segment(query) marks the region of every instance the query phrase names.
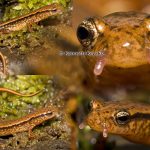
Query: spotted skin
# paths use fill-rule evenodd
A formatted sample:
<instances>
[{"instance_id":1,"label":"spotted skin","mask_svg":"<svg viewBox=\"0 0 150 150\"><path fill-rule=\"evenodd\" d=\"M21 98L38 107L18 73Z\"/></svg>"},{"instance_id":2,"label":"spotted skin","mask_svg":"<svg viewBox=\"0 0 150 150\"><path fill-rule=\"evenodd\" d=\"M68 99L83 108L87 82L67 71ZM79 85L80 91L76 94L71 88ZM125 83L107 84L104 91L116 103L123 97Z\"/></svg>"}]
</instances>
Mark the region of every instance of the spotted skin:
<instances>
[{"instance_id":1,"label":"spotted skin","mask_svg":"<svg viewBox=\"0 0 150 150\"><path fill-rule=\"evenodd\" d=\"M136 104L131 102L116 102L101 102L97 100L93 100L95 101L92 101L91 111L88 115L86 120L88 125L93 129L99 132L103 132L103 125L105 122L108 132L109 133L116 134L121 136L133 142L145 144L150 144L150 106L139 103ZM118 124L115 118L117 113L123 110L129 113L130 114L128 122L124 124Z\"/></svg>"}]
</instances>

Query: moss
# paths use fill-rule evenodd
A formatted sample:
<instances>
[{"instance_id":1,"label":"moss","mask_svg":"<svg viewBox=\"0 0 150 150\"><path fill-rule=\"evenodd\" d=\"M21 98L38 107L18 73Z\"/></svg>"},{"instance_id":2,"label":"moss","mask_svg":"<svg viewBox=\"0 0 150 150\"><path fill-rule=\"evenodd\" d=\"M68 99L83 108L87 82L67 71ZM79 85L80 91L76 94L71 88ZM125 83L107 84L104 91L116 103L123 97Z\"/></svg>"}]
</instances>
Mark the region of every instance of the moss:
<instances>
[{"instance_id":1,"label":"moss","mask_svg":"<svg viewBox=\"0 0 150 150\"><path fill-rule=\"evenodd\" d=\"M9 34L4 34L4 35L0 37L0 46L3 47L7 47L11 49L12 52L14 48L17 48L21 53L24 52L31 50L35 47L40 45L39 39L40 37L40 32L42 27L36 25L31 29L35 32L29 32L28 33L27 28L22 29L24 30L14 32Z\"/></svg>"},{"instance_id":2,"label":"moss","mask_svg":"<svg viewBox=\"0 0 150 150\"><path fill-rule=\"evenodd\" d=\"M0 95L0 115L1 117L5 117L7 116L11 118L18 117L20 117L24 115L28 109L29 108L34 107L32 108L41 106L50 98L52 94L54 89L53 88L51 79L49 76L31 75L30 76L26 75L27 76L11 76L4 78L6 79L1 79L0 83L0 87L4 87L7 88L12 89L19 92L20 93L27 94L34 93L42 89L46 89L40 93L34 96L30 97L25 97L19 96L5 92L1 92Z\"/></svg>"}]
</instances>

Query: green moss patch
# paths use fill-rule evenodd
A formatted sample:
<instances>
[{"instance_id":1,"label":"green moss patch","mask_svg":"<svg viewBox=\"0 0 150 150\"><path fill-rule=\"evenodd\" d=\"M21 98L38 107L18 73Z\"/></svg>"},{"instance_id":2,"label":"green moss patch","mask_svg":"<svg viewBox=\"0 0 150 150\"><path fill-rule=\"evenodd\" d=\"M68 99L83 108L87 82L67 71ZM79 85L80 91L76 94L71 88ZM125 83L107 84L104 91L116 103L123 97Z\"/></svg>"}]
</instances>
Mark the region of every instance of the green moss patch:
<instances>
[{"instance_id":1,"label":"green moss patch","mask_svg":"<svg viewBox=\"0 0 150 150\"><path fill-rule=\"evenodd\" d=\"M36 95L31 97L27 97L19 96L5 92L0 92L0 116L4 118L4 117L8 117L7 116L11 118L14 117L18 117L22 116L27 113L27 112L29 109L30 108L42 107L45 102L50 99L53 94L54 90L52 85L52 81L50 77L48 76L33 75L27 76L29 75L24 76L18 75L20 76L10 76L0 80L0 87L4 87L10 89L12 89L20 93L27 94L35 93L36 92L43 89L43 91Z\"/></svg>"}]
</instances>

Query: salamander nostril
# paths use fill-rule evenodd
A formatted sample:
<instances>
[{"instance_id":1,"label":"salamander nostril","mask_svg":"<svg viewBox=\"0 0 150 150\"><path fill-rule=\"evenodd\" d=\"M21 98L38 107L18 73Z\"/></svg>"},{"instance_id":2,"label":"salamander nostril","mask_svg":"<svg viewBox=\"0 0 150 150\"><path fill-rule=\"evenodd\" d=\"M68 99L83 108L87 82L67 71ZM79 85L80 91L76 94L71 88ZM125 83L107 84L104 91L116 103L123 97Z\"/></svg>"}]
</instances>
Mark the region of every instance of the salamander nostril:
<instances>
[{"instance_id":1,"label":"salamander nostril","mask_svg":"<svg viewBox=\"0 0 150 150\"><path fill-rule=\"evenodd\" d=\"M84 40L88 38L89 38L89 32L86 28L82 27L78 27L77 32L77 36L79 40Z\"/></svg>"}]
</instances>

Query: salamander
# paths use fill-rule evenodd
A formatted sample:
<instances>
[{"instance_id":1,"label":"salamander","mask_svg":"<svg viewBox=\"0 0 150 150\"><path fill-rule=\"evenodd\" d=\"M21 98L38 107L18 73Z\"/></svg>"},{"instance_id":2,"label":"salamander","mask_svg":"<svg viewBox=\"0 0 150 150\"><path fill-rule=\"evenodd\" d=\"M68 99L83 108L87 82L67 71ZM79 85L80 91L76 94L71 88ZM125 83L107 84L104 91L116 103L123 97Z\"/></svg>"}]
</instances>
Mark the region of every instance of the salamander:
<instances>
[{"instance_id":1,"label":"salamander","mask_svg":"<svg viewBox=\"0 0 150 150\"><path fill-rule=\"evenodd\" d=\"M147 105L142 103L138 103L119 101L113 101L103 102L99 100L92 100L90 104L90 111L86 119L87 124L93 129L99 132L103 132L103 136L106 137L108 136L108 133L116 134L121 136L133 142L144 144L149 144L150 146L150 105Z\"/></svg>"},{"instance_id":2,"label":"salamander","mask_svg":"<svg viewBox=\"0 0 150 150\"><path fill-rule=\"evenodd\" d=\"M81 51L88 51L94 53L95 51L95 55L89 56L81 56L82 65L85 71L85 80L86 86L92 90L97 92L102 97L111 100L112 98L110 95L118 93L119 91L123 91L123 93L129 93L126 95L130 96L130 91L133 96L133 90L141 94L146 91L150 91L150 84L149 86L150 78L149 74L150 70L150 15L146 13L130 11L128 12L117 12L107 15L103 17L90 17L82 21L79 25L77 29L77 36L81 45Z\"/></svg>"},{"instance_id":3,"label":"salamander","mask_svg":"<svg viewBox=\"0 0 150 150\"><path fill-rule=\"evenodd\" d=\"M15 120L4 121L0 122L0 136L12 135L19 132L28 131L29 135L29 138L32 134L32 129L36 126L42 123L47 120L52 119L59 116L57 108L54 107L54 106L50 106L48 107L42 108L25 116Z\"/></svg>"}]
</instances>

